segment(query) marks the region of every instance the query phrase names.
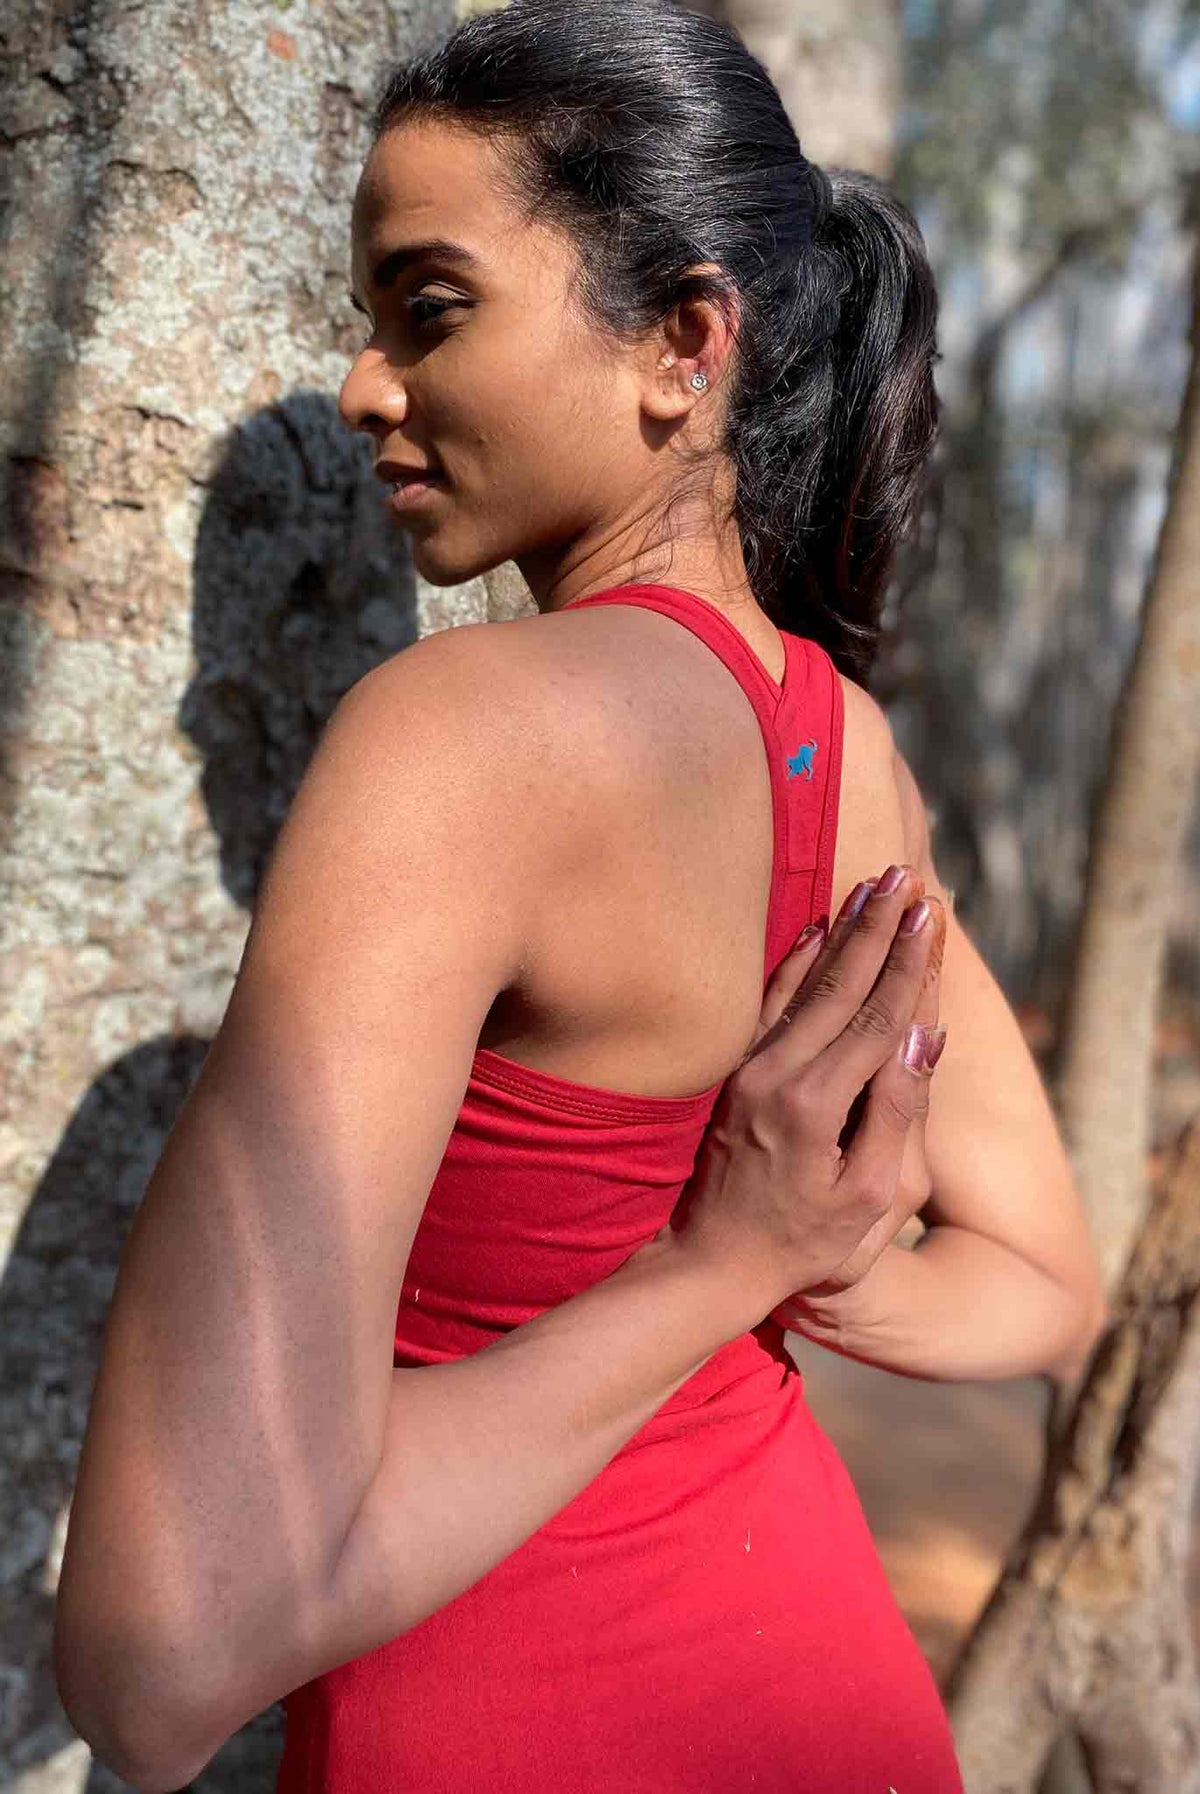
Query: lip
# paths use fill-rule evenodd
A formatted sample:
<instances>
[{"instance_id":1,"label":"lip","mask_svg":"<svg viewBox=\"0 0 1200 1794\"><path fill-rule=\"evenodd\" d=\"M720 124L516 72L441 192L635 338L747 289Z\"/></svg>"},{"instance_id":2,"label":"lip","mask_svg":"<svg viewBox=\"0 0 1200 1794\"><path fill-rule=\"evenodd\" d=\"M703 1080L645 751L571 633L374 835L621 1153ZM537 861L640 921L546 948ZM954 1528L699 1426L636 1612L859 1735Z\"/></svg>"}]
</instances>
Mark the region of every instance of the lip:
<instances>
[{"instance_id":1,"label":"lip","mask_svg":"<svg viewBox=\"0 0 1200 1794\"><path fill-rule=\"evenodd\" d=\"M447 484L447 479L434 468L422 466L402 466L401 462L383 460L375 464L375 474L389 489L386 502L393 511L410 511L429 499L438 488Z\"/></svg>"},{"instance_id":2,"label":"lip","mask_svg":"<svg viewBox=\"0 0 1200 1794\"><path fill-rule=\"evenodd\" d=\"M392 511L407 513L425 503L446 485L444 476L430 474L417 477L406 478L389 492L387 502Z\"/></svg>"}]
</instances>

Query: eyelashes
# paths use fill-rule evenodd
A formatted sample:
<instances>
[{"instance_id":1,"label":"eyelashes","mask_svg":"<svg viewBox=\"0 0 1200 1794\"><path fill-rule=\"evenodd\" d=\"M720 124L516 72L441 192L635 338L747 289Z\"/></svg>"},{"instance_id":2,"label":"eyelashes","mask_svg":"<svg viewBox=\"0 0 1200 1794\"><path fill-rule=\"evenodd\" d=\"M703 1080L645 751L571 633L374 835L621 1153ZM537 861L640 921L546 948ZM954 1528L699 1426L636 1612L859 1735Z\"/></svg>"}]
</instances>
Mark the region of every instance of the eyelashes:
<instances>
[{"instance_id":1,"label":"eyelashes","mask_svg":"<svg viewBox=\"0 0 1200 1794\"><path fill-rule=\"evenodd\" d=\"M445 312L458 308L460 301L426 296L416 296L405 301L405 308L414 325L418 330L427 329L440 320ZM431 313L424 308L433 308Z\"/></svg>"},{"instance_id":2,"label":"eyelashes","mask_svg":"<svg viewBox=\"0 0 1200 1794\"><path fill-rule=\"evenodd\" d=\"M403 300L403 308L413 334L417 336L434 336L448 311L470 309L471 301L426 295L415 295ZM359 349L360 353L368 347L382 327L363 313L366 336Z\"/></svg>"}]
</instances>

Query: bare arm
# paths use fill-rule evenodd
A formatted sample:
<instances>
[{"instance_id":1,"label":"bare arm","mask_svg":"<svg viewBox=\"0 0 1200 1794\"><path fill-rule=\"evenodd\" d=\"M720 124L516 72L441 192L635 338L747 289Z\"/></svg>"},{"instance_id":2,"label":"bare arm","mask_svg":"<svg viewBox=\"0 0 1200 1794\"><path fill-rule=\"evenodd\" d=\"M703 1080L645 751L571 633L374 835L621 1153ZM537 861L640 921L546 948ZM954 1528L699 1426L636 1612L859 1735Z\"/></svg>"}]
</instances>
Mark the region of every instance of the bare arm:
<instances>
[{"instance_id":1,"label":"bare arm","mask_svg":"<svg viewBox=\"0 0 1200 1794\"><path fill-rule=\"evenodd\" d=\"M951 912L941 973L940 1018L947 1028L946 1045L932 1082L924 1146L926 1165L910 1172L929 1177L930 1192L920 1217L929 1230L912 1251L892 1245L855 1289L815 1305L804 1334L849 1356L904 1374L932 1379L999 1378L1040 1372L1065 1380L1079 1369L1107 1314L1100 1272L1082 1204L1045 1090L1012 1011L974 946ZM885 718L870 698L846 681L846 759L835 883L835 901L861 878L873 875L884 855L917 868L933 895L945 896L932 859L926 811L911 772L896 750Z\"/></svg>"},{"instance_id":2,"label":"bare arm","mask_svg":"<svg viewBox=\"0 0 1200 1794\"><path fill-rule=\"evenodd\" d=\"M823 1275L888 1203L903 1149L898 1085L912 1082L897 1055L927 955L917 936L877 941L875 969L897 1017L893 1036L854 1029L840 1010L829 1033L832 1072L817 1081L836 1118L815 1127L811 1106L793 1110L794 1079L779 1079L769 1129L754 1128L755 1179L726 1192L723 1172L739 1128L730 1110L700 1213L731 1202L731 1253L686 1248L670 1226L607 1279L467 1359L412 1372L391 1367L395 1304L417 1219L462 1095L480 1017L522 945L521 927L564 844L547 805L560 782L552 722L541 740L513 679L501 681L514 739L497 736L495 664L477 665L468 631L386 678L372 678L334 721L281 837L222 1032L150 1184L119 1272L76 1491L59 1594L56 1657L64 1703L86 1739L134 1785L152 1794L189 1782L230 1734L278 1696L399 1634L473 1584L575 1496L711 1353L762 1320L804 1268ZM835 1192L828 1188L837 1134L869 1062L877 1072L878 1125ZM546 782L522 808L530 833L497 834L496 819L515 807L475 764L483 748L510 779L529 755ZM578 690L573 709L581 777L606 762L605 745L588 738ZM445 733L447 710L480 726L465 755ZM432 747L402 747L399 716Z\"/></svg>"},{"instance_id":3,"label":"bare arm","mask_svg":"<svg viewBox=\"0 0 1200 1794\"><path fill-rule=\"evenodd\" d=\"M201 1654L211 1698L202 1706L188 1681L139 1680L127 1725L94 1740L114 1767L144 1794L167 1794L193 1781L228 1737L291 1689L396 1637L473 1585L571 1501L714 1351L759 1322L762 1303L738 1306L739 1292L655 1239L606 1279L467 1358L417 1370L394 1369L380 1464L319 1590L314 1584L282 1613L268 1606L262 1580L251 1575L238 1594L246 1609L240 1625L248 1658ZM142 1698L149 1688L162 1696L153 1712Z\"/></svg>"},{"instance_id":4,"label":"bare arm","mask_svg":"<svg viewBox=\"0 0 1200 1794\"><path fill-rule=\"evenodd\" d=\"M273 853L227 1015L156 1167L122 1253L76 1483L57 1601L55 1655L61 1698L81 1734L135 1785L176 1788L250 1713L406 1624L431 1590L462 1589L579 1491L684 1377L758 1316L730 1318L719 1297L674 1269L650 1301L644 1271L580 1298L576 1347L566 1311L542 1321L540 1380L498 1349L474 1364L397 1375L391 1365L396 1303L421 1212L463 1097L479 1029L496 993L512 982L561 857L580 850L572 830L592 826L559 798L563 753L578 752L581 786L612 746L592 737L579 693L568 745L547 701L544 675L522 660L518 636L464 629L421 642L356 685L330 721ZM406 1437L405 1535L394 1556L400 1578L419 1560L422 1578L369 1601L363 1553L343 1550L399 1429Z\"/></svg>"}]
</instances>

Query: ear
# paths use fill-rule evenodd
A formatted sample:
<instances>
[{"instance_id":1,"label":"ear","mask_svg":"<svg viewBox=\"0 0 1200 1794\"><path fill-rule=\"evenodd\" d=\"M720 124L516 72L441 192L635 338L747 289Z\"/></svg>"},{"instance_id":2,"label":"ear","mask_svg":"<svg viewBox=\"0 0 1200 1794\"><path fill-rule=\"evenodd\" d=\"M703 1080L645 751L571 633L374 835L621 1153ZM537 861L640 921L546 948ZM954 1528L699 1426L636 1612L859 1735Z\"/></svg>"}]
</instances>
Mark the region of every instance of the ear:
<instances>
[{"instance_id":1,"label":"ear","mask_svg":"<svg viewBox=\"0 0 1200 1794\"><path fill-rule=\"evenodd\" d=\"M664 422L685 418L697 404L708 400L725 372L734 346L733 328L736 320L736 302L733 321L714 300L690 297L679 302L663 320L654 339L652 363L644 387L643 405L648 415ZM722 274L717 264L699 264L688 273ZM706 376L708 385L699 391L690 383L697 372Z\"/></svg>"}]
</instances>

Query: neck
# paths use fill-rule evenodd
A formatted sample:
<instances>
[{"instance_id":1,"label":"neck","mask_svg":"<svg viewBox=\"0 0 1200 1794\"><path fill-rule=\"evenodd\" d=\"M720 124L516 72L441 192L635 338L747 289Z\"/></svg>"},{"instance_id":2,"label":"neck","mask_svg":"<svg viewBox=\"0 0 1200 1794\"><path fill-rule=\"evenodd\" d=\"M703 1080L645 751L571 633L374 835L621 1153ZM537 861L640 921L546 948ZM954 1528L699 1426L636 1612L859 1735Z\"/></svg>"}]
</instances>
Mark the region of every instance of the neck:
<instances>
[{"instance_id":1,"label":"neck","mask_svg":"<svg viewBox=\"0 0 1200 1794\"><path fill-rule=\"evenodd\" d=\"M516 562L542 614L560 610L580 597L630 584L661 584L693 592L719 609L735 611L758 607L739 554L735 565L713 552L685 552L678 542L670 553L649 557L587 557L563 572L548 584L529 577L532 571L522 559Z\"/></svg>"}]
</instances>

